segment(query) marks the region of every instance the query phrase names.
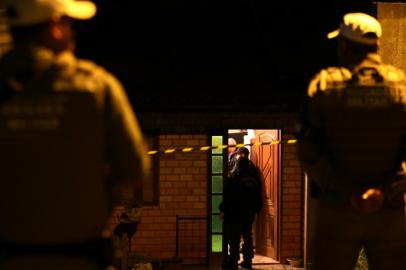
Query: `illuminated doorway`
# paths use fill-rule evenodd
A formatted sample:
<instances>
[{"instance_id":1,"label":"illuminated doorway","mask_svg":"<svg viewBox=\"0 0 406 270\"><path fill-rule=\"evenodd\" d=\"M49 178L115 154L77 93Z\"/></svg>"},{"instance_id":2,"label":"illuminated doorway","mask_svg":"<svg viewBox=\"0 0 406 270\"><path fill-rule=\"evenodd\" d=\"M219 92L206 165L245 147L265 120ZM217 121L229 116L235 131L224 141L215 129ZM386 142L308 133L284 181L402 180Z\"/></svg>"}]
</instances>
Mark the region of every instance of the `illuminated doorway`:
<instances>
[{"instance_id":1,"label":"illuminated doorway","mask_svg":"<svg viewBox=\"0 0 406 270\"><path fill-rule=\"evenodd\" d=\"M226 134L214 134L210 137L212 146L228 144L228 138L233 138L237 144L243 145L250 150L250 160L261 170L263 177L263 196L264 206L261 212L257 216L253 229L254 234L255 256L253 262L255 264L259 264L278 263L279 258L280 220L280 200L281 144L277 143L281 140L281 129L229 129ZM219 217L219 213L218 206L222 199L223 183L226 179L228 152L221 149L213 149L210 156L211 162L211 198L210 203L211 237L211 254L220 253L224 251L222 232L223 234L222 222Z\"/></svg>"},{"instance_id":2,"label":"illuminated doorway","mask_svg":"<svg viewBox=\"0 0 406 270\"><path fill-rule=\"evenodd\" d=\"M250 151L250 160L261 170L263 177L263 196L264 206L262 210L257 216L254 226L254 241L256 258L254 258L254 263L273 263L279 260L279 238L280 205L279 201L280 195L281 151L281 144L277 143L281 140L281 130L277 129L230 129L227 136L234 139L237 144L244 144Z\"/></svg>"}]
</instances>

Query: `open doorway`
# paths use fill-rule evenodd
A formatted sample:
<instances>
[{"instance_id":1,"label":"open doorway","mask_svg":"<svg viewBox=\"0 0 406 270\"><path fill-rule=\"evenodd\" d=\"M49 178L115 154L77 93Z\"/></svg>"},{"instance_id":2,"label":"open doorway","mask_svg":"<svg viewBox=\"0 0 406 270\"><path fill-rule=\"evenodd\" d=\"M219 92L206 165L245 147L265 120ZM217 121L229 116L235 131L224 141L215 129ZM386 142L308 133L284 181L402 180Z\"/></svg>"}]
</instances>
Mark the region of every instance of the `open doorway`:
<instances>
[{"instance_id":1,"label":"open doorway","mask_svg":"<svg viewBox=\"0 0 406 270\"><path fill-rule=\"evenodd\" d=\"M280 219L280 205L279 200L280 196L281 152L281 145L277 142L281 141L281 130L277 129L228 129L228 138L234 139L237 145L244 144L250 151L249 159L259 168L262 173L263 179L263 199L264 205L262 211L258 214L253 227L255 254L253 264L265 264L278 263L279 259Z\"/></svg>"}]
</instances>

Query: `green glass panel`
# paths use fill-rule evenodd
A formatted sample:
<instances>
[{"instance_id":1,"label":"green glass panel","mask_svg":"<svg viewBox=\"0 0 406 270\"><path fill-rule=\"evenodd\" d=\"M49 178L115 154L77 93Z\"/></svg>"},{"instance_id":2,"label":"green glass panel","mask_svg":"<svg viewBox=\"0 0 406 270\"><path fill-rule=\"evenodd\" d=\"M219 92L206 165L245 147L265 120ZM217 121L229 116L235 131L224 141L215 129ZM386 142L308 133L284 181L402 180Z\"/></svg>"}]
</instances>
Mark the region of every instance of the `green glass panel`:
<instances>
[{"instance_id":1,"label":"green glass panel","mask_svg":"<svg viewBox=\"0 0 406 270\"><path fill-rule=\"evenodd\" d=\"M212 215L212 233L222 233L223 224L222 220L221 220L219 215Z\"/></svg>"},{"instance_id":2,"label":"green glass panel","mask_svg":"<svg viewBox=\"0 0 406 270\"><path fill-rule=\"evenodd\" d=\"M220 212L218 208L222 200L223 195L212 195L212 213L218 213Z\"/></svg>"},{"instance_id":3,"label":"green glass panel","mask_svg":"<svg viewBox=\"0 0 406 270\"><path fill-rule=\"evenodd\" d=\"M212 173L214 174L219 173L219 174L223 172L223 157L221 156L212 156Z\"/></svg>"},{"instance_id":4,"label":"green glass panel","mask_svg":"<svg viewBox=\"0 0 406 270\"><path fill-rule=\"evenodd\" d=\"M223 143L223 136L212 136L212 146L216 146L224 144ZM215 154L222 154L223 150L224 149L218 148L214 149L212 149L212 153Z\"/></svg>"},{"instance_id":5,"label":"green glass panel","mask_svg":"<svg viewBox=\"0 0 406 270\"><path fill-rule=\"evenodd\" d=\"M222 193L223 191L223 176L212 176L212 193Z\"/></svg>"},{"instance_id":6,"label":"green glass panel","mask_svg":"<svg viewBox=\"0 0 406 270\"><path fill-rule=\"evenodd\" d=\"M212 235L212 252L222 252L222 235Z\"/></svg>"}]
</instances>

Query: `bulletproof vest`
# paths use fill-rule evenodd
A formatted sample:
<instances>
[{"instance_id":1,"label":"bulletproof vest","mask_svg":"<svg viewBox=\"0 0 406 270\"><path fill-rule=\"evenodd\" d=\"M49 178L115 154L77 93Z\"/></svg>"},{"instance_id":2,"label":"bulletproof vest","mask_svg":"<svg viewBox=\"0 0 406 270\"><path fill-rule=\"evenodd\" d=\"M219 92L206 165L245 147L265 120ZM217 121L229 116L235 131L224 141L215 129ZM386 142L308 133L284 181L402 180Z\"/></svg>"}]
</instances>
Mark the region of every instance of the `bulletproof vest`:
<instances>
[{"instance_id":1,"label":"bulletproof vest","mask_svg":"<svg viewBox=\"0 0 406 270\"><path fill-rule=\"evenodd\" d=\"M104 136L103 113L92 92L72 90L73 91L26 91L13 93L3 96L0 106L0 164L1 170L0 193L0 241L32 243L50 243L82 241L99 237L103 225L108 213L103 167L104 157Z\"/></svg>"},{"instance_id":2,"label":"bulletproof vest","mask_svg":"<svg viewBox=\"0 0 406 270\"><path fill-rule=\"evenodd\" d=\"M403 154L406 135L406 86L403 72L391 66L361 66L356 68L351 72L345 68L330 69L321 73L318 93L315 97L320 115L320 128L323 132L322 138L325 151L336 168L346 179L361 183L379 183L392 176L394 171L398 168Z\"/></svg>"}]
</instances>

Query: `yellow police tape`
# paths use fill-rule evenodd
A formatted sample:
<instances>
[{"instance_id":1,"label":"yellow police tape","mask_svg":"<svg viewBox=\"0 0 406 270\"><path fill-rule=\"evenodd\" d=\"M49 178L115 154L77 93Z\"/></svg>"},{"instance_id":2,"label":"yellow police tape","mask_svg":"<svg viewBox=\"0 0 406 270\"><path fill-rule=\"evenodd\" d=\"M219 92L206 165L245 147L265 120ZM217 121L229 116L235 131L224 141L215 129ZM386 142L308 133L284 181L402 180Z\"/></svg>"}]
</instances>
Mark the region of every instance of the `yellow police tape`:
<instances>
[{"instance_id":1,"label":"yellow police tape","mask_svg":"<svg viewBox=\"0 0 406 270\"><path fill-rule=\"evenodd\" d=\"M297 140L293 139L292 140L288 140L267 142L259 142L246 144L226 145L201 146L194 147L176 148L169 148L164 150L158 151L160 150L152 150L148 151L148 155L153 155L161 153L162 154L170 154L178 152L187 153L189 152L204 151L216 149L223 149L231 147L235 147L240 148L238 147L253 146L269 145L286 144L293 144L297 142Z\"/></svg>"}]
</instances>

